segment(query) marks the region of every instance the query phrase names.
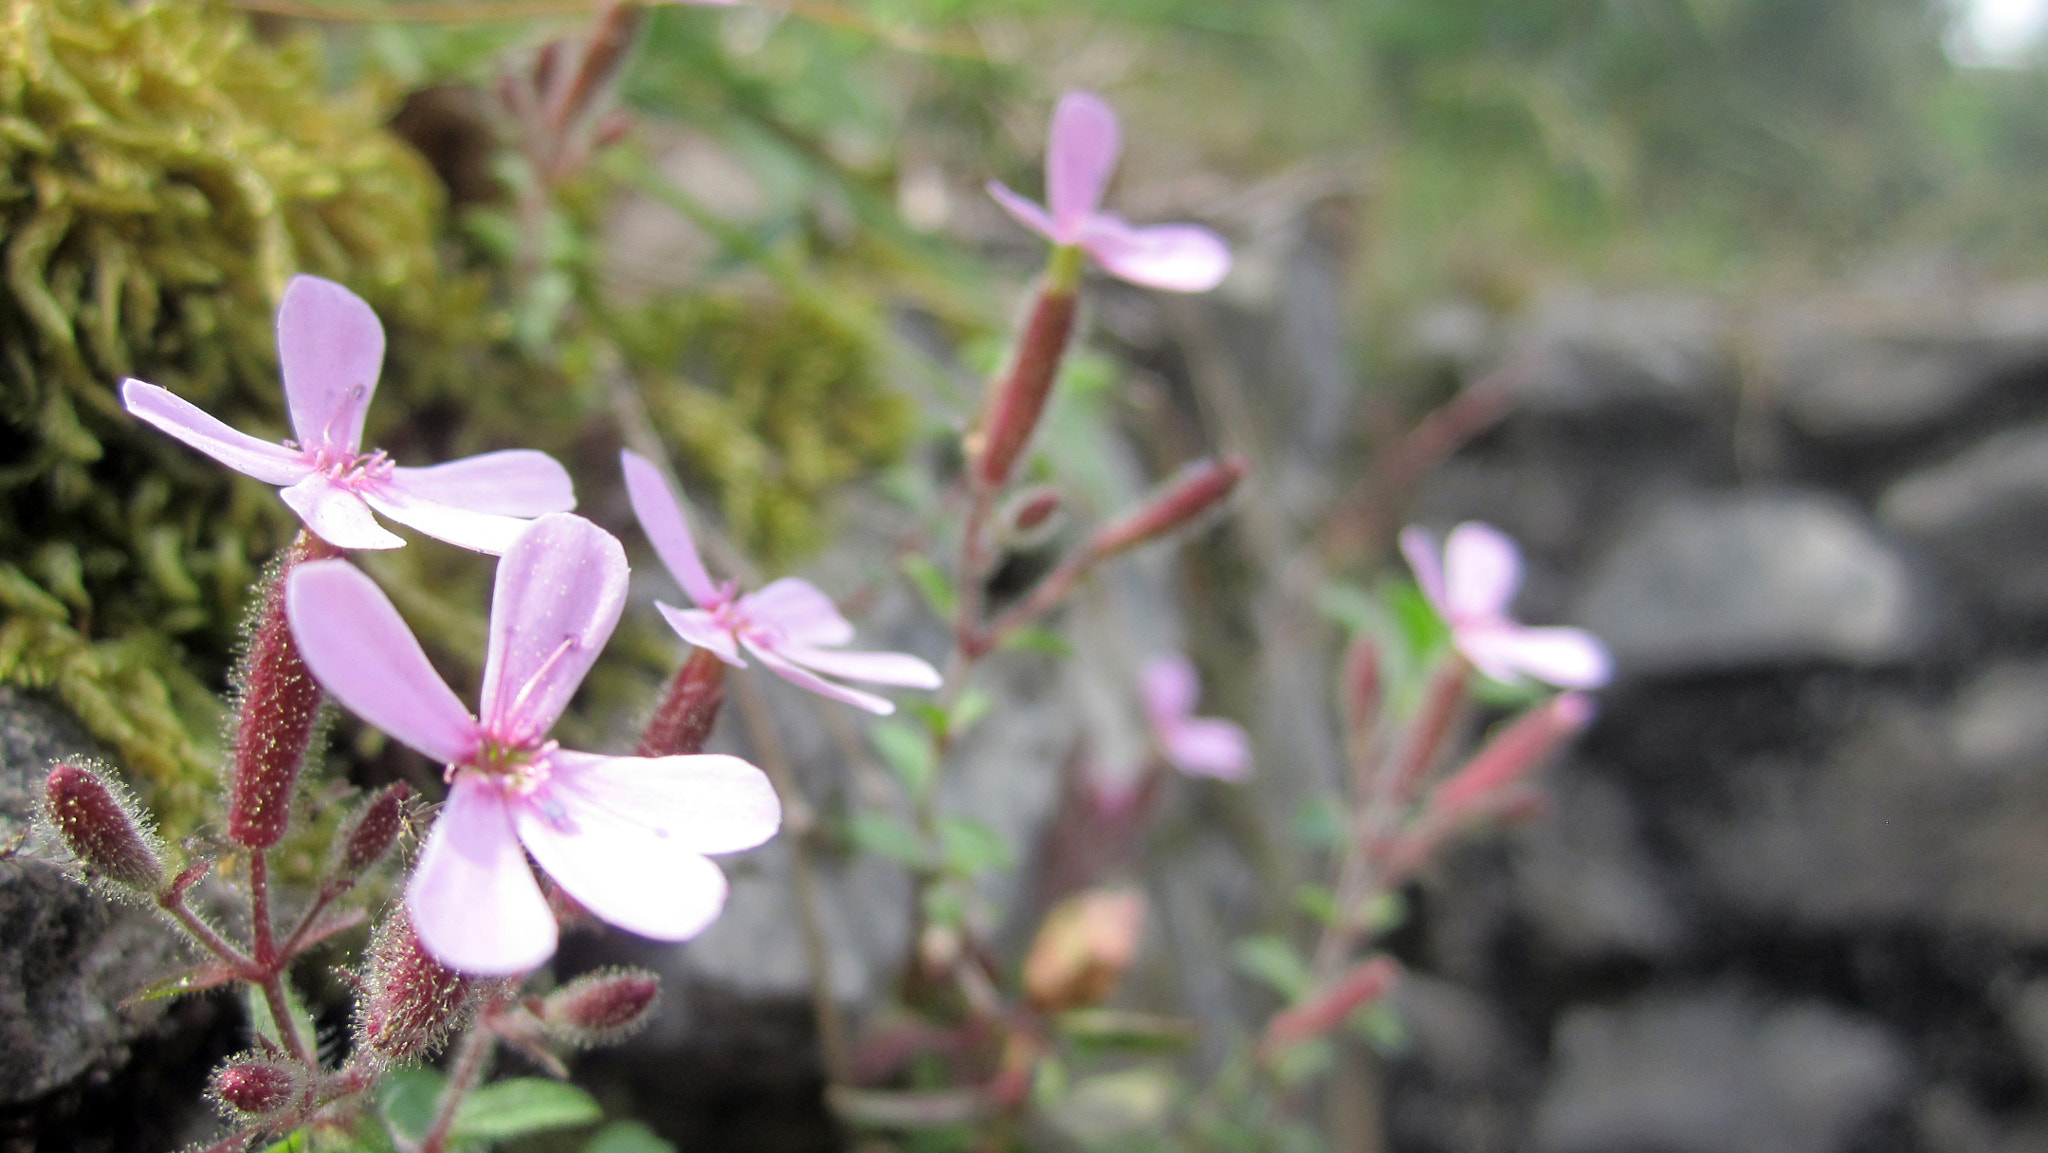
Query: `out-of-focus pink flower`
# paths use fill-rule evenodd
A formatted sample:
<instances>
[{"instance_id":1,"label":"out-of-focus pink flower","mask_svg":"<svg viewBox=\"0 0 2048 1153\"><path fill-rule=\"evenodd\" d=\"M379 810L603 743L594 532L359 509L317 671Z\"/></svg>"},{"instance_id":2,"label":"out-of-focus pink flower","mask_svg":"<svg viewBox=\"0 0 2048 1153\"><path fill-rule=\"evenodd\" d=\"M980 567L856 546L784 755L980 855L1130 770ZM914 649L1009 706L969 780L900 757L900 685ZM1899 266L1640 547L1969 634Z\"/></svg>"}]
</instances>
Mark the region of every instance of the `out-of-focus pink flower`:
<instances>
[{"instance_id":1,"label":"out-of-focus pink flower","mask_svg":"<svg viewBox=\"0 0 2048 1153\"><path fill-rule=\"evenodd\" d=\"M645 534L696 608L683 610L657 601L657 607L685 641L710 651L735 668L747 665L739 650L743 646L776 674L801 687L883 716L895 711L889 700L826 680L821 674L889 685L935 690L941 683L940 673L924 660L902 653L849 652L840 648L853 638L853 628L821 590L797 578L782 578L751 594L739 595L736 582L713 583L700 558L679 501L654 465L628 450L621 457L630 501Z\"/></svg>"},{"instance_id":2,"label":"out-of-focus pink flower","mask_svg":"<svg viewBox=\"0 0 2048 1153\"><path fill-rule=\"evenodd\" d=\"M1224 242L1210 230L1190 224L1138 228L1100 207L1120 150L1120 129L1114 112L1097 96L1080 92L1064 95L1054 111L1046 162L1048 210L995 180L986 185L990 194L1021 223L1060 246L1084 249L1113 275L1136 284L1181 292L1205 292L1220 283L1230 266L1230 253Z\"/></svg>"},{"instance_id":3,"label":"out-of-focus pink flower","mask_svg":"<svg viewBox=\"0 0 2048 1153\"><path fill-rule=\"evenodd\" d=\"M473 718L428 662L417 640L375 583L344 560L304 564L290 575L287 609L308 669L331 695L383 731L444 764L451 788L405 892L405 906L419 938L438 961L460 972L495 977L529 970L554 953L557 924L527 862L528 853L566 893L605 921L658 941L693 937L716 919L728 891L724 875L705 855L743 850L762 843L780 827L777 794L758 768L731 756L618 757L565 750L545 738L618 622L626 594L627 564L618 540L579 516L552 514L538 519L508 550L498 568L479 713Z\"/></svg>"},{"instance_id":4,"label":"out-of-focus pink flower","mask_svg":"<svg viewBox=\"0 0 2048 1153\"><path fill-rule=\"evenodd\" d=\"M1141 671L1142 691L1153 736L1164 756L1183 772L1233 781L1244 779L1250 769L1249 738L1239 725L1224 719L1192 716L1192 710L1199 693L1199 681L1191 662L1178 654L1153 658Z\"/></svg>"},{"instance_id":5,"label":"out-of-focus pink flower","mask_svg":"<svg viewBox=\"0 0 2048 1153\"><path fill-rule=\"evenodd\" d=\"M123 400L128 412L233 469L282 488L282 498L317 536L344 550L399 548L405 541L377 524L371 511L453 544L491 554L503 554L534 516L573 509L576 500L567 472L547 454L530 450L499 451L427 468L396 467L381 450L361 451L365 415L381 369L385 345L382 326L369 306L342 285L310 276L296 276L285 291L276 322L286 401L297 440L276 444L239 432L161 387L132 378L123 383Z\"/></svg>"},{"instance_id":6,"label":"out-of-focus pink flower","mask_svg":"<svg viewBox=\"0 0 2048 1153\"><path fill-rule=\"evenodd\" d=\"M1403 531L1399 542L1425 596L1449 625L1454 646L1483 673L1503 682L1518 683L1526 676L1561 687L1585 689L1603 686L1611 677L1610 657L1598 639L1581 629L1522 626L1506 614L1522 579L1521 559L1513 542L1497 530L1483 523L1467 522L1451 530L1439 563L1434 543L1426 532L1413 526Z\"/></svg>"}]
</instances>

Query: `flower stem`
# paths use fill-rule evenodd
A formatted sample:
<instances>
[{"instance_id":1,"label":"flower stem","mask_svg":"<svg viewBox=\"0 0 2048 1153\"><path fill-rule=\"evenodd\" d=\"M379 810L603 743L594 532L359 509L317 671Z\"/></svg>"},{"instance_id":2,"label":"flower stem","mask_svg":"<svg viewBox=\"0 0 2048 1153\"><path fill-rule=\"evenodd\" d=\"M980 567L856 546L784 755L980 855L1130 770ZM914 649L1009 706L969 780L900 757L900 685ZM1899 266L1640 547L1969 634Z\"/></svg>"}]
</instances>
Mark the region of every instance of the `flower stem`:
<instances>
[{"instance_id":1,"label":"flower stem","mask_svg":"<svg viewBox=\"0 0 2048 1153\"><path fill-rule=\"evenodd\" d=\"M185 905L183 890L173 889L159 898L159 905L170 915L201 945L223 962L239 971L249 969L251 959L222 937Z\"/></svg>"},{"instance_id":2,"label":"flower stem","mask_svg":"<svg viewBox=\"0 0 2048 1153\"><path fill-rule=\"evenodd\" d=\"M418 1146L417 1153L445 1153L463 1100L476 1088L487 1068L496 1040L489 1021L510 998L509 994L500 992L480 1010L466 1033L453 1062L431 1127Z\"/></svg>"}]
</instances>

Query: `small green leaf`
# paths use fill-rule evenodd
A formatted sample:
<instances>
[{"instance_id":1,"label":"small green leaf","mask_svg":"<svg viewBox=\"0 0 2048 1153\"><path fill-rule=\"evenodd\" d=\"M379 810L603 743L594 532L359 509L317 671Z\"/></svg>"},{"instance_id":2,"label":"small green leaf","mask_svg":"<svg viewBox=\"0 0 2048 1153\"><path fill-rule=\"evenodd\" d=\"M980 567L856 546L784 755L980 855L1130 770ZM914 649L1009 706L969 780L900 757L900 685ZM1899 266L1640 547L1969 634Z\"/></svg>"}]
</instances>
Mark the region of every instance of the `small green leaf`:
<instances>
[{"instance_id":1,"label":"small green leaf","mask_svg":"<svg viewBox=\"0 0 2048 1153\"><path fill-rule=\"evenodd\" d=\"M675 1145L661 1138L645 1125L636 1121L618 1121L610 1124L599 1130L583 1148L582 1153L678 1153Z\"/></svg>"},{"instance_id":2,"label":"small green leaf","mask_svg":"<svg viewBox=\"0 0 2048 1153\"><path fill-rule=\"evenodd\" d=\"M920 800L927 795L936 777L937 759L930 740L911 726L895 721L879 721L870 726L871 741L914 800Z\"/></svg>"},{"instance_id":3,"label":"small green leaf","mask_svg":"<svg viewBox=\"0 0 2048 1153\"><path fill-rule=\"evenodd\" d=\"M901 707L906 714L916 717L925 727L928 732L935 735L943 735L948 730L948 718L944 710L934 702L921 700L904 702Z\"/></svg>"},{"instance_id":4,"label":"small green leaf","mask_svg":"<svg viewBox=\"0 0 2048 1153\"><path fill-rule=\"evenodd\" d=\"M1291 1003L1299 1000L1308 993L1313 982L1308 968L1291 943L1276 935L1260 935L1238 941L1233 948L1233 961L1240 972L1269 986Z\"/></svg>"},{"instance_id":5,"label":"small green leaf","mask_svg":"<svg viewBox=\"0 0 2048 1153\"><path fill-rule=\"evenodd\" d=\"M437 1071L425 1068L409 1068L392 1071L384 1077L376 1092L377 1109L394 1130L408 1138L416 1139L424 1135L433 1122L439 1097L445 1085L445 1078Z\"/></svg>"},{"instance_id":6,"label":"small green leaf","mask_svg":"<svg viewBox=\"0 0 2048 1153\"><path fill-rule=\"evenodd\" d=\"M1063 638L1049 629L1037 626L1030 626L1012 631L1003 638L1000 647L1005 651L1033 652L1063 658L1071 655L1073 649Z\"/></svg>"},{"instance_id":7,"label":"small green leaf","mask_svg":"<svg viewBox=\"0 0 2048 1153\"><path fill-rule=\"evenodd\" d=\"M1361 1008L1352 1014L1347 1023L1348 1027L1382 1054L1398 1054L1407 1047L1409 1036L1406 1024L1391 1004L1381 1001Z\"/></svg>"},{"instance_id":8,"label":"small green leaf","mask_svg":"<svg viewBox=\"0 0 2048 1153\"><path fill-rule=\"evenodd\" d=\"M259 1153L305 1153L312 1148L310 1131L301 1130L293 1133L273 1144L262 1149Z\"/></svg>"},{"instance_id":9,"label":"small green leaf","mask_svg":"<svg viewBox=\"0 0 2048 1153\"><path fill-rule=\"evenodd\" d=\"M932 886L926 890L923 899L923 909L927 922L938 926L957 927L964 922L967 909L966 895L956 883L949 882Z\"/></svg>"},{"instance_id":10,"label":"small green leaf","mask_svg":"<svg viewBox=\"0 0 2048 1153\"><path fill-rule=\"evenodd\" d=\"M1334 797L1321 796L1306 799L1292 821L1292 835L1303 847L1313 849L1335 849L1345 844L1350 838L1350 817L1343 803Z\"/></svg>"},{"instance_id":11,"label":"small green leaf","mask_svg":"<svg viewBox=\"0 0 2048 1153\"><path fill-rule=\"evenodd\" d=\"M1328 1037L1318 1037L1287 1047L1278 1054L1273 1067L1275 1079L1284 1087L1296 1087L1323 1074L1334 1062L1336 1049Z\"/></svg>"},{"instance_id":12,"label":"small green leaf","mask_svg":"<svg viewBox=\"0 0 2048 1153\"><path fill-rule=\"evenodd\" d=\"M934 613L943 620L951 621L957 616L958 598L951 577L923 554L908 554L901 560L901 568L905 575L920 592Z\"/></svg>"},{"instance_id":13,"label":"small green leaf","mask_svg":"<svg viewBox=\"0 0 2048 1153\"><path fill-rule=\"evenodd\" d=\"M570 1084L539 1078L519 1078L494 1082L478 1089L465 1099L457 1111L453 1132L460 1138L496 1140L593 1123L601 1119L602 1111L590 1094Z\"/></svg>"},{"instance_id":14,"label":"small green leaf","mask_svg":"<svg viewBox=\"0 0 2048 1153\"><path fill-rule=\"evenodd\" d=\"M917 832L891 816L874 812L857 812L849 816L845 823L846 834L857 848L918 869L928 864L928 853L925 844Z\"/></svg>"},{"instance_id":15,"label":"small green leaf","mask_svg":"<svg viewBox=\"0 0 2048 1153\"><path fill-rule=\"evenodd\" d=\"M948 722L947 732L949 736L956 737L968 731L991 711L995 702L992 694L983 689L969 689L961 698L954 707Z\"/></svg>"},{"instance_id":16,"label":"small green leaf","mask_svg":"<svg viewBox=\"0 0 2048 1153\"><path fill-rule=\"evenodd\" d=\"M1054 1020L1055 1026L1065 1038L1078 1044L1103 1049L1146 1052L1169 1052L1184 1049L1197 1038L1197 1029L1193 1021L1153 1014L1112 1009L1090 1008L1062 1012Z\"/></svg>"},{"instance_id":17,"label":"small green leaf","mask_svg":"<svg viewBox=\"0 0 2048 1153\"><path fill-rule=\"evenodd\" d=\"M984 823L974 819L960 816L947 816L940 819L938 829L946 867L957 874L971 877L985 872L1008 869L1013 861L1013 855L1007 842L1000 833Z\"/></svg>"},{"instance_id":18,"label":"small green leaf","mask_svg":"<svg viewBox=\"0 0 2048 1153\"><path fill-rule=\"evenodd\" d=\"M1396 625L1411 667L1422 667L1449 643L1449 629L1417 585L1409 581L1389 581L1383 587L1382 595Z\"/></svg>"},{"instance_id":19,"label":"small green leaf","mask_svg":"<svg viewBox=\"0 0 2048 1153\"><path fill-rule=\"evenodd\" d=\"M1373 935L1391 931L1407 919L1407 903L1398 893L1379 893L1368 899L1363 906L1360 919L1363 927Z\"/></svg>"},{"instance_id":20,"label":"small green leaf","mask_svg":"<svg viewBox=\"0 0 2048 1153\"><path fill-rule=\"evenodd\" d=\"M1311 883L1303 883L1294 890L1295 905L1324 925L1333 925L1338 919L1337 901L1327 886Z\"/></svg>"}]
</instances>

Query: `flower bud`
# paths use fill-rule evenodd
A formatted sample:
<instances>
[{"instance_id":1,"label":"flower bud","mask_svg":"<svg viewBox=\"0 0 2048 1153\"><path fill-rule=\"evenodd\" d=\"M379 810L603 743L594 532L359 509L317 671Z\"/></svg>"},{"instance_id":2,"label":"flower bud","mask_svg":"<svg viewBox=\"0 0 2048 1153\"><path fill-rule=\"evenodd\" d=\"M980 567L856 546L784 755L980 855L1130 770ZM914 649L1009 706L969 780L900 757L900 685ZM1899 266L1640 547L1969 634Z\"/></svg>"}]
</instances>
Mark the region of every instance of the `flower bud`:
<instances>
[{"instance_id":1,"label":"flower bud","mask_svg":"<svg viewBox=\"0 0 2048 1153\"><path fill-rule=\"evenodd\" d=\"M1268 1024L1260 1048L1270 1055L1290 1045L1320 1036L1338 1027L1356 1010L1377 1000L1389 990L1399 975L1399 967L1389 958L1378 955L1352 968L1325 989L1305 1003L1275 1016Z\"/></svg>"},{"instance_id":2,"label":"flower bud","mask_svg":"<svg viewBox=\"0 0 2048 1153\"><path fill-rule=\"evenodd\" d=\"M391 848L404 828L407 815L407 804L412 794L408 784L400 782L388 786L375 794L346 819L334 838L335 856L331 874L335 879L352 881L378 862Z\"/></svg>"},{"instance_id":3,"label":"flower bud","mask_svg":"<svg viewBox=\"0 0 2048 1153\"><path fill-rule=\"evenodd\" d=\"M470 1004L477 982L442 965L425 950L402 907L380 930L370 949L364 995L359 1002L357 1028L359 1045L387 1063L403 1064L429 1054L456 1025Z\"/></svg>"},{"instance_id":4,"label":"flower bud","mask_svg":"<svg viewBox=\"0 0 2048 1153\"><path fill-rule=\"evenodd\" d=\"M1562 743L1589 723L1594 713L1594 700L1584 693L1567 692L1523 714L1489 742L1461 770L1440 785L1432 801L1438 814L1446 818L1478 810L1524 777Z\"/></svg>"},{"instance_id":5,"label":"flower bud","mask_svg":"<svg viewBox=\"0 0 2048 1153\"><path fill-rule=\"evenodd\" d=\"M1062 493L1049 486L1033 486L1019 493L1005 505L998 518L1002 533L1013 545L1026 546L1039 542L1054 529L1063 506Z\"/></svg>"},{"instance_id":6,"label":"flower bud","mask_svg":"<svg viewBox=\"0 0 2048 1153\"><path fill-rule=\"evenodd\" d=\"M1130 964L1138 942L1144 914L1144 899L1136 891L1098 889L1079 894L1055 906L1045 919L1024 963L1023 984L1032 1005L1046 1012L1093 1005L1107 997Z\"/></svg>"},{"instance_id":7,"label":"flower bud","mask_svg":"<svg viewBox=\"0 0 2048 1153\"><path fill-rule=\"evenodd\" d=\"M983 416L967 447L976 482L987 490L999 489L1009 480L1042 415L1070 339L1076 315L1077 297L1072 287L1049 282L1040 289L1010 367L991 394Z\"/></svg>"},{"instance_id":8,"label":"flower bud","mask_svg":"<svg viewBox=\"0 0 2048 1153\"><path fill-rule=\"evenodd\" d=\"M1248 466L1242 457L1234 455L1225 458L1201 461L1187 467L1138 508L1121 519L1097 531L1088 546L1098 558L1114 555L1169 533L1222 503L1244 476Z\"/></svg>"},{"instance_id":9,"label":"flower bud","mask_svg":"<svg viewBox=\"0 0 2048 1153\"><path fill-rule=\"evenodd\" d=\"M679 670L643 732L637 751L642 758L701 754L724 698L725 664L712 651L695 649Z\"/></svg>"},{"instance_id":10,"label":"flower bud","mask_svg":"<svg viewBox=\"0 0 2048 1153\"><path fill-rule=\"evenodd\" d=\"M331 546L309 533L302 533L273 572L266 587L248 649L236 673L241 699L236 725L233 774L229 797L228 836L235 844L258 849L272 847L282 838L289 820L291 794L310 745L321 704L321 690L304 665L286 615L284 590L291 568L307 561L339 555Z\"/></svg>"},{"instance_id":11,"label":"flower bud","mask_svg":"<svg viewBox=\"0 0 2048 1153\"><path fill-rule=\"evenodd\" d=\"M211 1095L223 1105L228 1112L252 1118L260 1118L275 1114L299 1098L304 1081L302 1070L287 1063L257 1058L247 1058L234 1061L215 1070L210 1085Z\"/></svg>"},{"instance_id":12,"label":"flower bud","mask_svg":"<svg viewBox=\"0 0 2048 1153\"><path fill-rule=\"evenodd\" d=\"M46 778L44 816L74 854L88 868L118 886L152 896L164 888L164 867L153 838L127 795L92 769L59 763Z\"/></svg>"},{"instance_id":13,"label":"flower bud","mask_svg":"<svg viewBox=\"0 0 2048 1153\"><path fill-rule=\"evenodd\" d=\"M591 1045L614 1040L645 1024L660 992L659 976L641 968L606 970L588 974L560 988L542 1001L539 1016L552 1032L578 1045Z\"/></svg>"}]
</instances>

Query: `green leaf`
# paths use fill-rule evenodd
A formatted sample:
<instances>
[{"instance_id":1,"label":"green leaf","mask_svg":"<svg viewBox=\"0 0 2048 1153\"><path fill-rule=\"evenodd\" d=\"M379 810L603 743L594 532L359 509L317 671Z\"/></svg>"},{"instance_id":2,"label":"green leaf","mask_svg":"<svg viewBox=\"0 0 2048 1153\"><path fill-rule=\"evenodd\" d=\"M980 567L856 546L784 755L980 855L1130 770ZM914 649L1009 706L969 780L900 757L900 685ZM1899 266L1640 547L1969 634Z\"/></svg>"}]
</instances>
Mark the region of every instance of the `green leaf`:
<instances>
[{"instance_id":1,"label":"green leaf","mask_svg":"<svg viewBox=\"0 0 2048 1153\"><path fill-rule=\"evenodd\" d=\"M1296 841L1307 849L1335 849L1348 842L1351 832L1349 814L1343 803L1334 797L1323 796L1307 798L1293 818L1291 830Z\"/></svg>"},{"instance_id":2,"label":"green leaf","mask_svg":"<svg viewBox=\"0 0 2048 1153\"><path fill-rule=\"evenodd\" d=\"M1391 1055L1401 1053L1408 1045L1409 1035L1406 1024L1392 1005L1382 1001L1361 1008L1353 1013L1346 1023L1349 1029L1367 1041L1376 1051Z\"/></svg>"},{"instance_id":3,"label":"green leaf","mask_svg":"<svg viewBox=\"0 0 2048 1153\"><path fill-rule=\"evenodd\" d=\"M969 689L960 699L954 707L948 722L947 732L950 737L957 737L969 730L990 712L994 704L993 694L981 689Z\"/></svg>"},{"instance_id":4,"label":"green leaf","mask_svg":"<svg viewBox=\"0 0 2048 1153\"><path fill-rule=\"evenodd\" d=\"M1295 888L1294 897L1295 905L1324 925L1334 924L1338 918L1338 910L1335 896L1327 886L1311 883L1303 883Z\"/></svg>"},{"instance_id":5,"label":"green leaf","mask_svg":"<svg viewBox=\"0 0 2048 1153\"><path fill-rule=\"evenodd\" d=\"M1238 941L1233 948L1233 961L1240 972L1266 985L1282 995L1290 1003L1297 1001L1308 993L1313 982L1309 969L1292 944L1277 935L1260 935Z\"/></svg>"},{"instance_id":6,"label":"green leaf","mask_svg":"<svg viewBox=\"0 0 2048 1153\"><path fill-rule=\"evenodd\" d=\"M1365 902L1360 919L1363 926L1369 933L1379 934L1391 931L1403 923L1407 917L1407 904L1399 893L1379 893L1371 897Z\"/></svg>"},{"instance_id":7,"label":"green leaf","mask_svg":"<svg viewBox=\"0 0 2048 1153\"><path fill-rule=\"evenodd\" d=\"M927 889L923 898L923 911L928 922L937 926L957 927L964 922L967 910L967 897L955 881L935 885Z\"/></svg>"},{"instance_id":8,"label":"green leaf","mask_svg":"<svg viewBox=\"0 0 2048 1153\"><path fill-rule=\"evenodd\" d=\"M1184 1049L1197 1038L1197 1029L1193 1021L1153 1014L1113 1009L1088 1008L1071 1010L1058 1014L1054 1019L1055 1026L1064 1037L1077 1044L1103 1049L1145 1052L1170 1052Z\"/></svg>"},{"instance_id":9,"label":"green leaf","mask_svg":"<svg viewBox=\"0 0 2048 1153\"><path fill-rule=\"evenodd\" d=\"M986 824L972 818L957 816L940 817L938 828L945 864L949 870L964 876L974 876L984 872L1009 869L1014 859L1010 847L1002 835Z\"/></svg>"},{"instance_id":10,"label":"green leaf","mask_svg":"<svg viewBox=\"0 0 2048 1153\"><path fill-rule=\"evenodd\" d=\"M439 1097L445 1085L445 1078L437 1071L425 1068L409 1068L392 1071L385 1076L376 1091L377 1110L395 1131L409 1138L416 1139L424 1135L433 1122Z\"/></svg>"},{"instance_id":11,"label":"green leaf","mask_svg":"<svg viewBox=\"0 0 2048 1153\"><path fill-rule=\"evenodd\" d=\"M915 868L926 867L929 855L926 846L917 832L891 816L874 812L857 812L849 816L845 823L846 833L857 849L891 859Z\"/></svg>"},{"instance_id":12,"label":"green leaf","mask_svg":"<svg viewBox=\"0 0 2048 1153\"><path fill-rule=\"evenodd\" d=\"M645 1125L636 1121L618 1121L610 1124L599 1130L583 1148L582 1153L678 1153L675 1145L661 1138Z\"/></svg>"},{"instance_id":13,"label":"green leaf","mask_svg":"<svg viewBox=\"0 0 2048 1153\"><path fill-rule=\"evenodd\" d=\"M951 621L957 616L958 598L952 579L929 558L921 554L908 554L901 560L901 568L905 575L920 592L935 615L944 620Z\"/></svg>"},{"instance_id":14,"label":"green leaf","mask_svg":"<svg viewBox=\"0 0 2048 1153\"><path fill-rule=\"evenodd\" d=\"M930 739L910 726L896 721L879 721L870 726L871 741L914 800L922 800L928 793L937 775L937 759Z\"/></svg>"},{"instance_id":15,"label":"green leaf","mask_svg":"<svg viewBox=\"0 0 2048 1153\"><path fill-rule=\"evenodd\" d=\"M307 1153L312 1148L310 1131L302 1130L293 1133L273 1144L262 1149L259 1153Z\"/></svg>"},{"instance_id":16,"label":"green leaf","mask_svg":"<svg viewBox=\"0 0 2048 1153\"><path fill-rule=\"evenodd\" d=\"M601 1119L602 1111L595 1100L583 1090L562 1082L538 1078L519 1078L494 1082L477 1089L463 1101L456 1114L454 1133L461 1138L500 1140L535 1133L590 1124Z\"/></svg>"},{"instance_id":17,"label":"green leaf","mask_svg":"<svg viewBox=\"0 0 2048 1153\"><path fill-rule=\"evenodd\" d=\"M1417 585L1410 581L1394 580L1384 583L1382 595L1398 631L1410 667L1422 667L1437 653L1448 645L1450 636L1448 627Z\"/></svg>"},{"instance_id":18,"label":"green leaf","mask_svg":"<svg viewBox=\"0 0 2048 1153\"><path fill-rule=\"evenodd\" d=\"M944 710L934 702L922 700L902 702L902 711L917 718L930 734L943 734L948 730L949 720Z\"/></svg>"},{"instance_id":19,"label":"green leaf","mask_svg":"<svg viewBox=\"0 0 2048 1153\"><path fill-rule=\"evenodd\" d=\"M1072 655L1072 648L1061 636L1049 629L1037 626L1030 626L1012 631L1003 638L1000 648L1005 651L1033 652L1063 658Z\"/></svg>"}]
</instances>

